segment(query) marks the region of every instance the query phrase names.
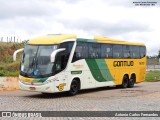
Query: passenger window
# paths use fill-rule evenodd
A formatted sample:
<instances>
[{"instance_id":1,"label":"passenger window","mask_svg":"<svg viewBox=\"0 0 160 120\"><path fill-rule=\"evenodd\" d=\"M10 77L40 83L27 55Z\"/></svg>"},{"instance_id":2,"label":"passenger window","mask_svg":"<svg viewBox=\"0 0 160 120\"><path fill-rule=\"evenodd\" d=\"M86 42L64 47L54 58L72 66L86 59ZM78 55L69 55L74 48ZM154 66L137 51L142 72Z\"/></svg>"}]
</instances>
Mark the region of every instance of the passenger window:
<instances>
[{"instance_id":1,"label":"passenger window","mask_svg":"<svg viewBox=\"0 0 160 120\"><path fill-rule=\"evenodd\" d=\"M73 62L80 59L88 58L88 44L84 42L77 42L77 44L74 54L72 62Z\"/></svg>"},{"instance_id":2,"label":"passenger window","mask_svg":"<svg viewBox=\"0 0 160 120\"><path fill-rule=\"evenodd\" d=\"M100 58L100 44L94 43L89 43L89 58Z\"/></svg>"},{"instance_id":3,"label":"passenger window","mask_svg":"<svg viewBox=\"0 0 160 120\"><path fill-rule=\"evenodd\" d=\"M78 45L76 48L76 49L75 53L77 54L75 54L77 59L81 59L83 55L83 46L82 45Z\"/></svg>"},{"instance_id":4,"label":"passenger window","mask_svg":"<svg viewBox=\"0 0 160 120\"><path fill-rule=\"evenodd\" d=\"M113 57L112 54L113 50L112 52L112 45L108 44L101 44L101 58L112 58Z\"/></svg>"},{"instance_id":5,"label":"passenger window","mask_svg":"<svg viewBox=\"0 0 160 120\"><path fill-rule=\"evenodd\" d=\"M132 58L140 58L140 49L139 48L141 47L137 46L132 46Z\"/></svg>"},{"instance_id":6,"label":"passenger window","mask_svg":"<svg viewBox=\"0 0 160 120\"><path fill-rule=\"evenodd\" d=\"M84 42L83 44L82 42L83 49L83 53L82 51L83 55L83 58L88 58L88 44Z\"/></svg>"},{"instance_id":7,"label":"passenger window","mask_svg":"<svg viewBox=\"0 0 160 120\"><path fill-rule=\"evenodd\" d=\"M122 56L122 45L113 45L113 58L121 58Z\"/></svg>"},{"instance_id":8,"label":"passenger window","mask_svg":"<svg viewBox=\"0 0 160 120\"><path fill-rule=\"evenodd\" d=\"M131 46L127 45L123 45L123 57L126 58L131 58Z\"/></svg>"},{"instance_id":9,"label":"passenger window","mask_svg":"<svg viewBox=\"0 0 160 120\"><path fill-rule=\"evenodd\" d=\"M142 58L146 56L146 48L144 46L140 46L140 57Z\"/></svg>"}]
</instances>

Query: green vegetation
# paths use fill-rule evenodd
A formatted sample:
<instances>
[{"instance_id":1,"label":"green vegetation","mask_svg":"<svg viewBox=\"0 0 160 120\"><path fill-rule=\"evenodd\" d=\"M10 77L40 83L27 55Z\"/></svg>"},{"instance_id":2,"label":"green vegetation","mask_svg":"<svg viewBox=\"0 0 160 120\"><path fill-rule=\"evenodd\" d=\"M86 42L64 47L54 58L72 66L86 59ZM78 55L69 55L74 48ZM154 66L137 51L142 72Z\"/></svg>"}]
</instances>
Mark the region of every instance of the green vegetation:
<instances>
[{"instance_id":1,"label":"green vegetation","mask_svg":"<svg viewBox=\"0 0 160 120\"><path fill-rule=\"evenodd\" d=\"M24 44L23 43L19 44L21 43L6 43L0 42L0 76L18 76L19 72L19 66L21 55L23 53L19 53L17 57L17 61L15 62L13 62L13 54L15 50L19 49L24 47Z\"/></svg>"},{"instance_id":2,"label":"green vegetation","mask_svg":"<svg viewBox=\"0 0 160 120\"><path fill-rule=\"evenodd\" d=\"M0 71L0 72L0 76L18 76L19 74L20 73L16 71L14 72L2 71Z\"/></svg>"},{"instance_id":3,"label":"green vegetation","mask_svg":"<svg viewBox=\"0 0 160 120\"><path fill-rule=\"evenodd\" d=\"M146 75L146 80L144 80L150 82L153 81L160 81L160 71L148 71Z\"/></svg>"},{"instance_id":4,"label":"green vegetation","mask_svg":"<svg viewBox=\"0 0 160 120\"><path fill-rule=\"evenodd\" d=\"M147 65L158 65L159 63L158 57L153 57L155 58L147 58Z\"/></svg>"}]
</instances>

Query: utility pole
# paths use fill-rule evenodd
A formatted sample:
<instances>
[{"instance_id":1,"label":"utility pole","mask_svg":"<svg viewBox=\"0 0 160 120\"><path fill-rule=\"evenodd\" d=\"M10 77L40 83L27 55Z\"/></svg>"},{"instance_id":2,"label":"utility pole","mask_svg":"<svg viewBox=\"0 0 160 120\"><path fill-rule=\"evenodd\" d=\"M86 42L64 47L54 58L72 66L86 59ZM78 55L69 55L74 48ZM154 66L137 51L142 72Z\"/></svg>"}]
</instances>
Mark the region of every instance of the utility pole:
<instances>
[{"instance_id":1,"label":"utility pole","mask_svg":"<svg viewBox=\"0 0 160 120\"><path fill-rule=\"evenodd\" d=\"M16 42L15 39L15 35L14 38L14 44Z\"/></svg>"},{"instance_id":2,"label":"utility pole","mask_svg":"<svg viewBox=\"0 0 160 120\"><path fill-rule=\"evenodd\" d=\"M10 41L11 43L12 41L12 35Z\"/></svg>"}]
</instances>

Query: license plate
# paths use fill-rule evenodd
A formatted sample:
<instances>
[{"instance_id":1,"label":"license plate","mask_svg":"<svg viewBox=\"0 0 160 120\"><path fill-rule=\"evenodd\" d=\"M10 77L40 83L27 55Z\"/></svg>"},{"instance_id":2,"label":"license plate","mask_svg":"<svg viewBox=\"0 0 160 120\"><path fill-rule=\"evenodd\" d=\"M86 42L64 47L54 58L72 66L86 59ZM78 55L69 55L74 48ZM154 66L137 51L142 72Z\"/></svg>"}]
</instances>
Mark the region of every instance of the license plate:
<instances>
[{"instance_id":1,"label":"license plate","mask_svg":"<svg viewBox=\"0 0 160 120\"><path fill-rule=\"evenodd\" d=\"M29 87L30 90L36 90L36 88L34 87Z\"/></svg>"}]
</instances>

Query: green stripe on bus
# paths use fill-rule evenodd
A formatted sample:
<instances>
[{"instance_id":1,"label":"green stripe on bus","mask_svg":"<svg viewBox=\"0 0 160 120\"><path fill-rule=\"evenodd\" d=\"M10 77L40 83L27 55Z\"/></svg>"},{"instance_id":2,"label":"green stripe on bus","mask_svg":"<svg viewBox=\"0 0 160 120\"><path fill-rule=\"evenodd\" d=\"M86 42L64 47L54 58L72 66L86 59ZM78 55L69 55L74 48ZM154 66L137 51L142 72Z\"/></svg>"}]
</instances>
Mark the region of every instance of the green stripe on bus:
<instances>
[{"instance_id":1,"label":"green stripe on bus","mask_svg":"<svg viewBox=\"0 0 160 120\"><path fill-rule=\"evenodd\" d=\"M35 82L43 82L47 80L48 78L49 77L45 78L36 78L32 81Z\"/></svg>"},{"instance_id":2,"label":"green stripe on bus","mask_svg":"<svg viewBox=\"0 0 160 120\"><path fill-rule=\"evenodd\" d=\"M95 80L99 81L100 82L106 81L101 74L101 73L97 64L95 60L93 59L86 59L86 61L93 76Z\"/></svg>"},{"instance_id":3,"label":"green stripe on bus","mask_svg":"<svg viewBox=\"0 0 160 120\"><path fill-rule=\"evenodd\" d=\"M104 59L86 59L86 63L87 63L90 70L95 80L99 82L112 81L113 79L112 74L111 76L109 69L108 71L108 66L106 64Z\"/></svg>"},{"instance_id":4,"label":"green stripe on bus","mask_svg":"<svg viewBox=\"0 0 160 120\"><path fill-rule=\"evenodd\" d=\"M105 61L105 59L95 59L96 62L102 75L106 81L113 81L114 79L111 74L107 65Z\"/></svg>"}]
</instances>

